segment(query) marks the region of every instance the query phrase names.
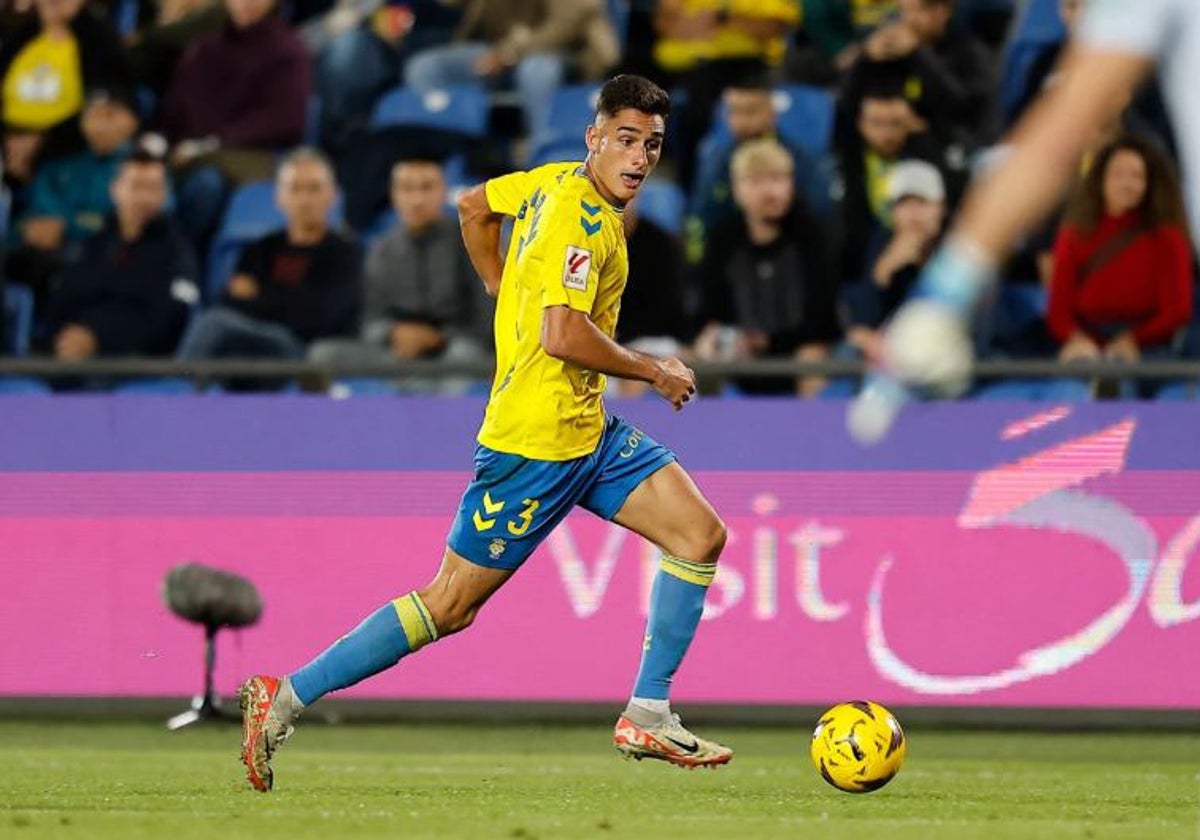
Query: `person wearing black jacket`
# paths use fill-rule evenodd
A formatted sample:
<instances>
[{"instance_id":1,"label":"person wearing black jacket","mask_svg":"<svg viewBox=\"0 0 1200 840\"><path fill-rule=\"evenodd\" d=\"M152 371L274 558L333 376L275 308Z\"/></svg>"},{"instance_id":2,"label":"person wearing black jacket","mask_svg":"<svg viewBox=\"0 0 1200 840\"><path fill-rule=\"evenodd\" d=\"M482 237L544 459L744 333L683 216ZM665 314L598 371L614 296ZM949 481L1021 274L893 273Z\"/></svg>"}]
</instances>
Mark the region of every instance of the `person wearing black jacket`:
<instances>
[{"instance_id":1,"label":"person wearing black jacket","mask_svg":"<svg viewBox=\"0 0 1200 840\"><path fill-rule=\"evenodd\" d=\"M136 152L121 165L111 187L114 209L101 230L85 241L81 259L67 270L62 283L49 302L53 354L60 359L76 361L97 356L151 356L173 354L186 323L190 306L198 300L195 261L187 243L166 214L167 178L164 161L146 153Z\"/></svg>"},{"instance_id":2,"label":"person wearing black jacket","mask_svg":"<svg viewBox=\"0 0 1200 840\"><path fill-rule=\"evenodd\" d=\"M302 148L283 159L277 179L277 201L286 219L286 229L262 238L245 249L219 303L201 315L186 335L179 351L180 358L254 357L303 358L308 343L319 338L352 336L357 331L362 303L361 259L358 245L329 228L327 219L337 193L329 161L319 152Z\"/></svg>"},{"instance_id":3,"label":"person wearing black jacket","mask_svg":"<svg viewBox=\"0 0 1200 840\"><path fill-rule=\"evenodd\" d=\"M693 345L701 360L776 357L821 360L840 334L837 313L837 282L829 263L827 238L822 226L794 188L792 163L786 149L773 139L761 139L742 144L731 163L735 199L742 214L717 229L701 266L700 334ZM807 397L818 392L824 383L811 376L799 380L751 378L735 380L739 388L750 393L797 393Z\"/></svg>"},{"instance_id":4,"label":"person wearing black jacket","mask_svg":"<svg viewBox=\"0 0 1200 840\"><path fill-rule=\"evenodd\" d=\"M839 97L839 134L844 137L858 111L859 102L866 91L888 85L902 91L916 115L944 145L958 144L970 149L990 140L995 131L994 96L997 86L994 60L985 46L967 32L951 30L956 0L899 0L900 20L880 27L864 41L862 54L848 72Z\"/></svg>"},{"instance_id":5,"label":"person wearing black jacket","mask_svg":"<svg viewBox=\"0 0 1200 840\"><path fill-rule=\"evenodd\" d=\"M870 93L861 100L854 135L839 148L839 168L845 193L841 205L841 242L840 277L847 283L856 282L863 274L870 243L888 235L891 226L890 209L887 199L890 170L902 159L918 159L940 164L944 157L935 139L927 132L914 131L911 107L899 94L885 90Z\"/></svg>"}]
</instances>

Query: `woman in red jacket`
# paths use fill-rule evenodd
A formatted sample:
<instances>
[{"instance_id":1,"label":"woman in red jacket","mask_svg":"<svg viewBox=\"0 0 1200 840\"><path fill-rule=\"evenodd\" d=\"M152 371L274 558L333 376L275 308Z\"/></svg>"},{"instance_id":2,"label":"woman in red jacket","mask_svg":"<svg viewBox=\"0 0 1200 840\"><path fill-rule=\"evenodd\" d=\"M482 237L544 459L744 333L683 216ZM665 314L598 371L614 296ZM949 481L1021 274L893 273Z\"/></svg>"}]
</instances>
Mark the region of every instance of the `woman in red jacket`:
<instances>
[{"instance_id":1,"label":"woman in red jacket","mask_svg":"<svg viewBox=\"0 0 1200 840\"><path fill-rule=\"evenodd\" d=\"M1192 260L1179 184L1173 166L1156 147L1130 135L1104 147L1074 196L1055 243L1048 316L1049 329L1063 345L1058 358L1064 361L1106 358L1134 362L1143 356L1169 354L1174 338L1191 319L1193 303Z\"/></svg>"}]
</instances>

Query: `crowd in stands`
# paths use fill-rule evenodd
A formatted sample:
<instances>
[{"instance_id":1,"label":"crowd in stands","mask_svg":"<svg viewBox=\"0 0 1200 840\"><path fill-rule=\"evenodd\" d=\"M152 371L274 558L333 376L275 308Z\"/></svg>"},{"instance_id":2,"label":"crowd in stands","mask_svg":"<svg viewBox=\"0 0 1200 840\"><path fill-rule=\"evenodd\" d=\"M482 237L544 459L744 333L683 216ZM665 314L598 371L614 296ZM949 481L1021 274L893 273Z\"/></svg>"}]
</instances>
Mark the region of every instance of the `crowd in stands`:
<instances>
[{"instance_id":1,"label":"crowd in stands","mask_svg":"<svg viewBox=\"0 0 1200 840\"><path fill-rule=\"evenodd\" d=\"M619 71L647 74L673 93L665 162L624 215L631 269L617 340L651 353L703 360L878 358L880 328L909 292L944 235L968 182L1004 153L1003 133L1054 84L1065 41L1086 0L15 0L0 15L0 99L3 151L0 353L59 357L304 358L337 366L432 358L485 361L491 353L492 307L467 258L453 211L456 190L513 169L581 158L596 84ZM1193 322L1194 256L1174 161L1172 131L1153 82L1098 134L1080 162L1071 198L1014 254L975 340L984 357L1134 361L1200 355ZM742 376L724 387L731 393L813 396L851 394L855 382ZM473 383L453 378L401 382L404 391L462 393ZM635 383L613 383L626 396L643 392Z\"/></svg>"}]
</instances>

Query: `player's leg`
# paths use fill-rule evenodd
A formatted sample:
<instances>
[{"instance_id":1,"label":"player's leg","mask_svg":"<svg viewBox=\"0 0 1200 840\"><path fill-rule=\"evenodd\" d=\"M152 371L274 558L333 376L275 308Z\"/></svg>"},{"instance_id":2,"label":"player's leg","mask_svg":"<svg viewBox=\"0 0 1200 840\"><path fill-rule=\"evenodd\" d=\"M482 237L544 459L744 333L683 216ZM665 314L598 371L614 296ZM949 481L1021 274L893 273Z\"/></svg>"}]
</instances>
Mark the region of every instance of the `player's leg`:
<instances>
[{"instance_id":1,"label":"player's leg","mask_svg":"<svg viewBox=\"0 0 1200 840\"><path fill-rule=\"evenodd\" d=\"M538 462L480 447L476 451L474 479L466 489L447 539L447 548L439 572L430 584L383 605L309 664L285 678L254 676L243 686L240 695L243 712L243 757L251 783L260 790L269 790L272 783L269 761L275 749L287 738L300 711L326 693L352 685L397 663L401 658L442 637L467 628L485 602L507 580L570 509L581 493L581 481L587 474L586 459L564 462Z\"/></svg>"},{"instance_id":2,"label":"player's leg","mask_svg":"<svg viewBox=\"0 0 1200 840\"><path fill-rule=\"evenodd\" d=\"M398 663L402 658L432 642L467 628L481 607L513 573L512 569L489 568L470 562L447 547L438 573L426 587L406 594L380 607L305 666L282 678L265 675L252 676L239 690L239 700L243 713L243 756L249 782L260 791L270 790L273 781L270 760L276 749L289 737L302 710L327 693L351 686Z\"/></svg>"},{"instance_id":3,"label":"player's leg","mask_svg":"<svg viewBox=\"0 0 1200 840\"><path fill-rule=\"evenodd\" d=\"M648 539L664 552L653 586L642 657L632 700L619 720L614 740L627 756L660 758L683 766L714 765L727 762L733 753L723 746L701 739L684 729L669 705L669 687L698 627L707 591L726 540L726 527L695 484L667 449L623 422L614 420L611 436L607 434L600 477L583 505Z\"/></svg>"}]
</instances>

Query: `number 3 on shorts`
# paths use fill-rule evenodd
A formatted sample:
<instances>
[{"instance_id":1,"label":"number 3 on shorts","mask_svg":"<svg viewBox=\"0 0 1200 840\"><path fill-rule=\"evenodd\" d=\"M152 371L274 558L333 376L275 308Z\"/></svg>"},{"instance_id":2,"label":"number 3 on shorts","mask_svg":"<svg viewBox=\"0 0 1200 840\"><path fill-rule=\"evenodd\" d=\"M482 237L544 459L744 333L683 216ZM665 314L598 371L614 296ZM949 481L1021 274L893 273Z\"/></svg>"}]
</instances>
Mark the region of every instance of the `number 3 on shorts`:
<instances>
[{"instance_id":1,"label":"number 3 on shorts","mask_svg":"<svg viewBox=\"0 0 1200 840\"><path fill-rule=\"evenodd\" d=\"M514 536L521 536L525 534L529 528L532 522L534 514L540 506L540 501L536 499L531 499L525 498L522 502L526 507L517 515L517 519L511 521L507 524L507 528L510 534Z\"/></svg>"}]
</instances>

